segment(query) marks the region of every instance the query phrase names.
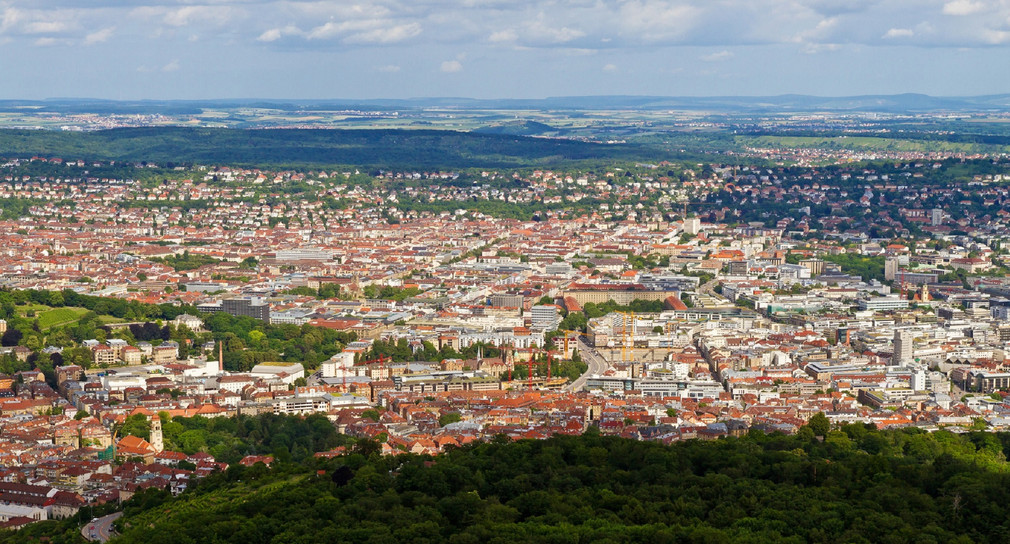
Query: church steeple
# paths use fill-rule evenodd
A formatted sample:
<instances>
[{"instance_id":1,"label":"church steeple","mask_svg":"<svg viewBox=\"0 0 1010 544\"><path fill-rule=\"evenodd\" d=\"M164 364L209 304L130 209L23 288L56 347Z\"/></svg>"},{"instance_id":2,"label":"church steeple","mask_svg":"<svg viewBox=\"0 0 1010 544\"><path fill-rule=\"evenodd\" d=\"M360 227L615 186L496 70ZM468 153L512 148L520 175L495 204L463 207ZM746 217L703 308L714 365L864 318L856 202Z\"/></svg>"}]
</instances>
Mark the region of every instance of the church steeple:
<instances>
[{"instance_id":1,"label":"church steeple","mask_svg":"<svg viewBox=\"0 0 1010 544\"><path fill-rule=\"evenodd\" d=\"M150 443L155 451L155 452L159 453L164 450L163 437L160 417L156 414L151 418L150 429Z\"/></svg>"}]
</instances>

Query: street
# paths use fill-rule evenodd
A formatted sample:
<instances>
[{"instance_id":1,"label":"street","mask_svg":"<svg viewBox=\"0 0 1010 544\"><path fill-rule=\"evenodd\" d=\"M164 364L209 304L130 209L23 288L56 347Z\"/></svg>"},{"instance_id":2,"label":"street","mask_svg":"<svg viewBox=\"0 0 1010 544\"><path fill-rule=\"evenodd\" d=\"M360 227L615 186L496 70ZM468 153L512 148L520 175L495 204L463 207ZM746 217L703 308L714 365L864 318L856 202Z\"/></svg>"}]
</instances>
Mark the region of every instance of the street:
<instances>
[{"instance_id":1,"label":"street","mask_svg":"<svg viewBox=\"0 0 1010 544\"><path fill-rule=\"evenodd\" d=\"M583 338L577 337L577 343L578 351L582 358L588 365L587 371L577 379L564 387L565 391L575 392L584 388L587 380L590 376L601 374L610 366L587 344Z\"/></svg>"},{"instance_id":2,"label":"street","mask_svg":"<svg viewBox=\"0 0 1010 544\"><path fill-rule=\"evenodd\" d=\"M83 537L89 541L98 542L107 542L113 536L114 532L112 524L115 520L122 516L122 512L117 512L94 520L85 524L81 531Z\"/></svg>"}]
</instances>

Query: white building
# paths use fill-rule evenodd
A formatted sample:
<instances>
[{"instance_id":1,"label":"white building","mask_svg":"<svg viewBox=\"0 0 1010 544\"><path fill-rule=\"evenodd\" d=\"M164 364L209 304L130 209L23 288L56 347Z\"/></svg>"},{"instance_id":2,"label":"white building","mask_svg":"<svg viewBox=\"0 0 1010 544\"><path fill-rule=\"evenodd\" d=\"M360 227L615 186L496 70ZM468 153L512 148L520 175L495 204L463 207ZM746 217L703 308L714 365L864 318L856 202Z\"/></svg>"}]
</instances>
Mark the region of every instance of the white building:
<instances>
[{"instance_id":1,"label":"white building","mask_svg":"<svg viewBox=\"0 0 1010 544\"><path fill-rule=\"evenodd\" d=\"M895 331L893 341L893 347L892 364L903 366L907 365L913 361L913 340L912 331L900 329Z\"/></svg>"},{"instance_id":2,"label":"white building","mask_svg":"<svg viewBox=\"0 0 1010 544\"><path fill-rule=\"evenodd\" d=\"M249 373L255 378L276 379L288 385L293 385L296 380L305 377L305 369L301 363L271 362L268 362L255 365Z\"/></svg>"}]
</instances>

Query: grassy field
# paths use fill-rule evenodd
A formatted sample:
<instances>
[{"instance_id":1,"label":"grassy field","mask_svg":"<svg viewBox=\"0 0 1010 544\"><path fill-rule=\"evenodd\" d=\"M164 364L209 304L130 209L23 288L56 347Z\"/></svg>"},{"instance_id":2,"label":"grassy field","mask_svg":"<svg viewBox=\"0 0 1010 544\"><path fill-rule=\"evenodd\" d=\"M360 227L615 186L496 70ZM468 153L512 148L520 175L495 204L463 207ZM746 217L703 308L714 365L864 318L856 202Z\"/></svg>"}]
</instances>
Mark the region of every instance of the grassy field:
<instances>
[{"instance_id":1,"label":"grassy field","mask_svg":"<svg viewBox=\"0 0 1010 544\"><path fill-rule=\"evenodd\" d=\"M987 152L1002 152L1006 150L1003 146L959 142L931 141L891 138L865 137L848 137L844 136L830 137L783 136L737 136L736 140L738 144L748 147L766 148L770 147L781 148L809 148L866 151L919 152L943 151L948 152L980 153Z\"/></svg>"},{"instance_id":2,"label":"grassy field","mask_svg":"<svg viewBox=\"0 0 1010 544\"><path fill-rule=\"evenodd\" d=\"M24 317L33 312L35 319L39 319L39 329L44 330L71 325L79 321L89 310L79 307L66 307L54 308L44 305L35 304L18 307L18 312ZM97 321L101 324L123 323L125 320L111 316L99 316Z\"/></svg>"},{"instance_id":3,"label":"grassy field","mask_svg":"<svg viewBox=\"0 0 1010 544\"><path fill-rule=\"evenodd\" d=\"M40 329L45 330L55 327L70 325L80 320L83 315L89 311L84 308L74 307L63 307L61 308L54 308L39 312L36 314L39 321L39 325Z\"/></svg>"}]
</instances>

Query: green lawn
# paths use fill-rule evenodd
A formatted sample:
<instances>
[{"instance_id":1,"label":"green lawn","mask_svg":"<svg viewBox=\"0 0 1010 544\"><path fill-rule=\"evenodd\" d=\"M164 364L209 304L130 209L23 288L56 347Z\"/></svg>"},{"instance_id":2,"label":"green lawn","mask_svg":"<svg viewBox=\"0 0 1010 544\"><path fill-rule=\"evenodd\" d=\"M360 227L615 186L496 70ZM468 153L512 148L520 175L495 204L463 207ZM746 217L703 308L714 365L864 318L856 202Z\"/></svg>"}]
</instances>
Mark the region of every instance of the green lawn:
<instances>
[{"instance_id":1,"label":"green lawn","mask_svg":"<svg viewBox=\"0 0 1010 544\"><path fill-rule=\"evenodd\" d=\"M27 304L22 306L17 306L17 311L22 317L26 317L29 312L34 312L37 317L40 313L51 309L51 307L46 305L38 304Z\"/></svg>"},{"instance_id":2,"label":"green lawn","mask_svg":"<svg viewBox=\"0 0 1010 544\"><path fill-rule=\"evenodd\" d=\"M55 327L70 325L80 320L83 315L89 311L87 309L78 307L63 307L61 308L54 308L39 312L36 312L40 329L45 330Z\"/></svg>"}]
</instances>

